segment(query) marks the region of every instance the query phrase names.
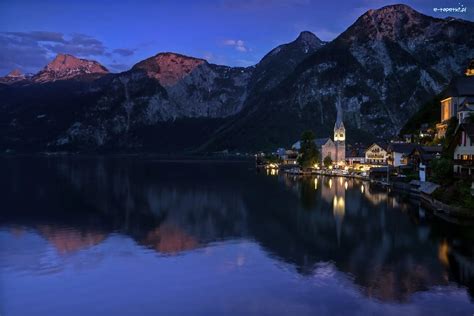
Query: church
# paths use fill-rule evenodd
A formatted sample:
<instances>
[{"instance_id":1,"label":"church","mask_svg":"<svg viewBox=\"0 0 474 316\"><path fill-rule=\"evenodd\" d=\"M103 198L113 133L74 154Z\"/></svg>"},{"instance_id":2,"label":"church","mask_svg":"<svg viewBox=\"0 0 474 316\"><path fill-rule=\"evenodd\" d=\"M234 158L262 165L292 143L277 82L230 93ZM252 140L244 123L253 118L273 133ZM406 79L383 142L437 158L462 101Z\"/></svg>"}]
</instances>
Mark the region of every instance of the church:
<instances>
[{"instance_id":1,"label":"church","mask_svg":"<svg viewBox=\"0 0 474 316\"><path fill-rule=\"evenodd\" d=\"M318 138L314 140L314 142L318 150L321 154L321 160L323 161L325 157L330 157L334 164L345 165L345 155L346 151L345 146L345 138L346 134L344 125L341 115L339 110L334 128L334 135L333 139L329 138ZM300 141L299 141L292 145L292 149L299 150L301 149Z\"/></svg>"}]
</instances>

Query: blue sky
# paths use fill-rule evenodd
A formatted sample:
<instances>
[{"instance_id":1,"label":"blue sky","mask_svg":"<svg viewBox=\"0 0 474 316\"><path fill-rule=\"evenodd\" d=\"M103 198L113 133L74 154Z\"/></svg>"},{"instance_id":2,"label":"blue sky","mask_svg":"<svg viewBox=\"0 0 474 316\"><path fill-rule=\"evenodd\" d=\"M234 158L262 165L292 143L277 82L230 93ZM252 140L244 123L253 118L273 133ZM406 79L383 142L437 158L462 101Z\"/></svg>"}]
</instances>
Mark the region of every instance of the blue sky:
<instances>
[{"instance_id":1,"label":"blue sky","mask_svg":"<svg viewBox=\"0 0 474 316\"><path fill-rule=\"evenodd\" d=\"M291 41L303 30L309 30L324 40L331 40L341 33L368 9L381 7L395 2L376 0L232 0L159 1L112 1L106 0L86 1L44 0L40 1L2 0L0 4L0 76L18 67L25 72L36 72L58 53L70 53L79 57L97 60L113 71L124 71L137 62L160 52L170 51L207 59L213 63L237 66L248 66L257 63L266 53L277 45ZM433 7L457 7L461 5L467 8L467 13L450 13L456 17L474 21L474 1L431 0L398 1L404 3L423 13L438 17L448 16L433 11Z\"/></svg>"}]
</instances>

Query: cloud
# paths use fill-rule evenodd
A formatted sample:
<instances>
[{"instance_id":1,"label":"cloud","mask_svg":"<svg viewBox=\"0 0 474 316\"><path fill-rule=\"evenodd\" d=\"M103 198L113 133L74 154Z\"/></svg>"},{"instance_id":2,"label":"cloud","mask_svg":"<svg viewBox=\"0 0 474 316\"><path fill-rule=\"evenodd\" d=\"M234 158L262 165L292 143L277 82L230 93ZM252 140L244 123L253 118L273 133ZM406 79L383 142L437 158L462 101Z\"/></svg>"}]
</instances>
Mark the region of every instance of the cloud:
<instances>
[{"instance_id":1,"label":"cloud","mask_svg":"<svg viewBox=\"0 0 474 316\"><path fill-rule=\"evenodd\" d=\"M135 53L136 49L118 48L113 50L112 53L120 55L125 57L133 55Z\"/></svg>"},{"instance_id":2,"label":"cloud","mask_svg":"<svg viewBox=\"0 0 474 316\"><path fill-rule=\"evenodd\" d=\"M82 57L101 56L106 56L110 54L107 49L103 42L92 37L87 35L75 33L71 35L71 37L63 42L52 42L44 44L43 46L48 49L52 52L57 53L67 53L73 55Z\"/></svg>"},{"instance_id":3,"label":"cloud","mask_svg":"<svg viewBox=\"0 0 474 316\"><path fill-rule=\"evenodd\" d=\"M227 46L231 46L235 48L237 51L244 52L248 52L249 50L249 49L245 44L243 40L240 40L228 39L223 41L223 44Z\"/></svg>"},{"instance_id":4,"label":"cloud","mask_svg":"<svg viewBox=\"0 0 474 316\"><path fill-rule=\"evenodd\" d=\"M135 51L134 49L121 48L113 49L108 48L104 43L95 37L79 33L66 34L57 32L33 31L31 32L0 32L0 66L0 75L7 73L13 69L18 68L25 72L36 72L47 64L54 55L61 53L65 53L84 58L99 57L109 58L114 54L124 57L132 55ZM116 69L120 68L118 63L112 63L117 65Z\"/></svg>"},{"instance_id":5,"label":"cloud","mask_svg":"<svg viewBox=\"0 0 474 316\"><path fill-rule=\"evenodd\" d=\"M121 63L112 63L107 65L109 69L110 69L115 72L122 72L130 69L130 65Z\"/></svg>"}]
</instances>

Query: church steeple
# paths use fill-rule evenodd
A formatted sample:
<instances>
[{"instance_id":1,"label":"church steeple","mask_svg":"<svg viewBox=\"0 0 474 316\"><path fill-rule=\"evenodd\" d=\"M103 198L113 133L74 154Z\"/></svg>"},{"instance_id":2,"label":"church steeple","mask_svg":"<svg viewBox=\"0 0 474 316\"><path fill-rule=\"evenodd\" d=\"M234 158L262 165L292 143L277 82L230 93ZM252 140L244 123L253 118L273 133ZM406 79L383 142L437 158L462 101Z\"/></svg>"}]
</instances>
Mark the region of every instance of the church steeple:
<instances>
[{"instance_id":1,"label":"church steeple","mask_svg":"<svg viewBox=\"0 0 474 316\"><path fill-rule=\"evenodd\" d=\"M336 122L334 128L334 141L336 149L336 157L335 162L340 166L345 164L345 140L346 132L344 127L342 114L343 114L341 99L341 94L339 93L336 104L337 113L337 117Z\"/></svg>"},{"instance_id":2,"label":"church steeple","mask_svg":"<svg viewBox=\"0 0 474 316\"><path fill-rule=\"evenodd\" d=\"M334 140L335 142L340 141L345 141L345 129L342 118L342 107L340 103L340 97L338 97L336 108L337 108L337 117L336 122L334 128Z\"/></svg>"}]
</instances>

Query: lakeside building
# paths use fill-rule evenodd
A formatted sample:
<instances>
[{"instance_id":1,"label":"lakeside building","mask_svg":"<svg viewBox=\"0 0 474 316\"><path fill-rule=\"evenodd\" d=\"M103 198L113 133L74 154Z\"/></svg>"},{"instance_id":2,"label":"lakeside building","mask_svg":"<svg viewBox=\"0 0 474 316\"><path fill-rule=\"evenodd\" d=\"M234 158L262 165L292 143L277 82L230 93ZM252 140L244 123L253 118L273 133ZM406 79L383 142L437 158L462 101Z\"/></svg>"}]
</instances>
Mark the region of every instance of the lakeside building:
<instances>
[{"instance_id":1,"label":"lakeside building","mask_svg":"<svg viewBox=\"0 0 474 316\"><path fill-rule=\"evenodd\" d=\"M341 116L340 111L338 111L337 119L334 128L334 133L335 155L335 159L332 159L339 165L345 165L345 157L346 153L345 138L346 134L344 125Z\"/></svg>"},{"instance_id":2,"label":"lakeside building","mask_svg":"<svg viewBox=\"0 0 474 316\"><path fill-rule=\"evenodd\" d=\"M440 123L436 124L437 135L436 133L437 138L442 138L445 136L449 120L454 117L458 117L459 123L462 123L467 111L471 111L471 105L473 104L474 94L474 60L472 60L465 72L465 76L454 78L449 85L447 89L443 94L441 102L441 114ZM460 121L458 115L459 111L463 113Z\"/></svg>"},{"instance_id":3,"label":"lakeside building","mask_svg":"<svg viewBox=\"0 0 474 316\"><path fill-rule=\"evenodd\" d=\"M410 143L390 143L387 148L387 163L394 167L406 166L408 164L407 155L412 152L412 150L416 148L418 144Z\"/></svg>"},{"instance_id":4,"label":"lakeside building","mask_svg":"<svg viewBox=\"0 0 474 316\"><path fill-rule=\"evenodd\" d=\"M414 171L419 173L420 181L426 181L427 177L431 174L430 162L434 159L440 158L443 150L442 146L424 146L418 145L408 154L406 156L407 164L413 167Z\"/></svg>"},{"instance_id":5,"label":"lakeside building","mask_svg":"<svg viewBox=\"0 0 474 316\"><path fill-rule=\"evenodd\" d=\"M369 146L365 152L365 162L367 163L379 165L385 165L387 162L387 146L385 143L377 142Z\"/></svg>"},{"instance_id":6,"label":"lakeside building","mask_svg":"<svg viewBox=\"0 0 474 316\"><path fill-rule=\"evenodd\" d=\"M316 147L321 155L321 160L324 160L324 158L329 156L334 163L340 165L346 165L346 153L345 138L346 134L344 124L339 114L334 127L334 140L328 137L324 138L318 138L314 140ZM301 148L301 141L297 141L292 145L292 149L299 151Z\"/></svg>"},{"instance_id":7,"label":"lakeside building","mask_svg":"<svg viewBox=\"0 0 474 316\"><path fill-rule=\"evenodd\" d=\"M450 145L450 146L454 153L453 155L454 161L454 173L458 176L463 177L474 178L474 123L461 123L457 128L453 140Z\"/></svg>"},{"instance_id":8,"label":"lakeside building","mask_svg":"<svg viewBox=\"0 0 474 316\"><path fill-rule=\"evenodd\" d=\"M363 147L359 146L353 146L349 149L346 149L346 165L347 165L351 166L364 164L366 162L365 151L366 151Z\"/></svg>"}]
</instances>

